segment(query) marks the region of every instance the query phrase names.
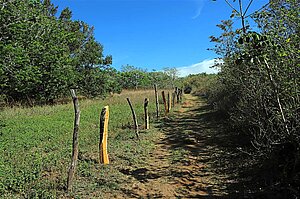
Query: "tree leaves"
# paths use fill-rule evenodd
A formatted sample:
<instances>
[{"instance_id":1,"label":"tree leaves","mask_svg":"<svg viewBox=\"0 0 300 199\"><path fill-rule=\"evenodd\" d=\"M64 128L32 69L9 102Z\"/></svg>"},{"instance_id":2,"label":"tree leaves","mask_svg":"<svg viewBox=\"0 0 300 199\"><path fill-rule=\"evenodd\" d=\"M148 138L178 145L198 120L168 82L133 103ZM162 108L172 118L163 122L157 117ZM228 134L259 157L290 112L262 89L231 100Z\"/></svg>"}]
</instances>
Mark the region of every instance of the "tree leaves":
<instances>
[{"instance_id":1,"label":"tree leaves","mask_svg":"<svg viewBox=\"0 0 300 199\"><path fill-rule=\"evenodd\" d=\"M211 37L212 41L217 43L215 51L220 54L223 58L224 63L221 67L220 80L212 100L216 106L230 116L230 123L239 133L243 132L247 135L252 135L251 141L258 157L262 157L285 166L274 165L276 169L273 174L279 185L289 184L289 186L294 186L294 190L299 190L299 182L299 177L291 177L299 175L299 171L291 169L300 166L295 163L299 160L300 120L299 103L300 105L300 72L299 68L300 58L299 48L300 38L299 30L300 22L299 16L300 10L300 2L297 0L288 0L284 1L270 1L270 5L252 16L256 23L261 29L255 31L242 32L233 30L232 26L223 22L219 26L224 32L218 37ZM287 144L293 146L294 150L288 152L292 157L289 163L285 162L278 162L278 158L275 154L281 153L282 147Z\"/></svg>"},{"instance_id":2,"label":"tree leaves","mask_svg":"<svg viewBox=\"0 0 300 199\"><path fill-rule=\"evenodd\" d=\"M94 89L94 84L102 88L105 80L96 84L95 80L100 81L98 77L102 75L103 71L96 69L105 65L110 65L112 62L112 56L103 57L103 46L94 39L94 28L81 21L72 21L72 11L68 8L63 9L59 17L56 17L58 7L53 5L50 0L38 1L0 1L0 27L1 31L0 36L0 70L3 75L0 79L1 90L9 101L28 101L28 99L33 99L39 103L43 103L52 101L57 98L64 96L66 90L71 87L76 87L81 88L80 85L84 78L91 79L95 79L90 83L86 82L84 89ZM106 91L101 91L96 95L102 95ZM86 70L90 72L81 72Z\"/></svg>"}]
</instances>

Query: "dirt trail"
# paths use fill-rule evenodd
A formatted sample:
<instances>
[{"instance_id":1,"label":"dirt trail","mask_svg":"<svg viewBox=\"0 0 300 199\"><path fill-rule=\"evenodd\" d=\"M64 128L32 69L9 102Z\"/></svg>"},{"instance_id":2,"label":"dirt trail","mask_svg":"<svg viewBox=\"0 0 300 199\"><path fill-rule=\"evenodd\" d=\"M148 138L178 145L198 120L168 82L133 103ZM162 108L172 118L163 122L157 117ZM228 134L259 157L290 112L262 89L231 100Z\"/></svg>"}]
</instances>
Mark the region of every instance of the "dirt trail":
<instances>
[{"instance_id":1,"label":"dirt trail","mask_svg":"<svg viewBox=\"0 0 300 199\"><path fill-rule=\"evenodd\" d=\"M221 127L213 114L208 108L205 102L194 96L190 95L185 95L185 101L179 110L174 112L171 116L165 119L159 127L161 129L160 138L156 144L156 148L150 156L146 164L138 168L121 171L121 172L134 178L134 183L130 184L122 189L123 195L117 196L120 198L222 198L226 197L226 188L227 176L214 166L219 161L218 157L222 155L222 150L217 143L222 139L217 136L218 131Z\"/></svg>"}]
</instances>

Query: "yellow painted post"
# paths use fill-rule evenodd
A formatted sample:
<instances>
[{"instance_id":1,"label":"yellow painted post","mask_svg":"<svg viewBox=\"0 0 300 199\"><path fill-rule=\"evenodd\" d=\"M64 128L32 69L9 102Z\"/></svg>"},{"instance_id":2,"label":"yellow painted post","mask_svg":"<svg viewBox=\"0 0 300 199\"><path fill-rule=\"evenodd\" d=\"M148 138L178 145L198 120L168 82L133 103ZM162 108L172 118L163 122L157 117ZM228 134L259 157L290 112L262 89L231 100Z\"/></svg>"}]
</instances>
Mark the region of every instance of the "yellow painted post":
<instances>
[{"instance_id":1,"label":"yellow painted post","mask_svg":"<svg viewBox=\"0 0 300 199\"><path fill-rule=\"evenodd\" d=\"M107 146L108 130L109 112L109 106L105 106L102 110L101 112L100 119L100 134L99 151L99 155L100 163L105 164L109 164L109 160L107 150Z\"/></svg>"}]
</instances>

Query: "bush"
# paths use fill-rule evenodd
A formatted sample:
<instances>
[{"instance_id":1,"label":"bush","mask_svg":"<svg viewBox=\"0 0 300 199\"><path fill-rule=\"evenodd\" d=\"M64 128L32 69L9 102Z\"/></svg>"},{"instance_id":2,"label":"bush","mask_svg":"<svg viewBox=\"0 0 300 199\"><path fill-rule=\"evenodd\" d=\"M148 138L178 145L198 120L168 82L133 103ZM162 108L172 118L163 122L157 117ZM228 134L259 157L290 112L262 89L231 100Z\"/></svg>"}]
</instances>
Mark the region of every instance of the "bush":
<instances>
[{"instance_id":1,"label":"bush","mask_svg":"<svg viewBox=\"0 0 300 199\"><path fill-rule=\"evenodd\" d=\"M300 61L299 50L294 50L299 48L299 29L300 21L299 17L300 7L300 2L296 0L290 1L272 1L267 9L253 16L255 20L261 29L260 33L248 31L243 33L239 30L233 30L233 24L231 20L224 21L219 27L225 32L218 38L212 37L212 40L220 43L215 50L223 56L224 63L221 67L218 84L213 90L210 95L210 102L214 104L216 108L227 113L230 119L229 125L235 129L237 133L243 133L251 136L251 142L255 153L251 154L258 159L260 168L268 167L268 164L272 163L272 180L268 182L267 186L279 186L295 190L295 193L299 194L300 188L298 183L300 174L299 168L300 150L300 113L299 109L300 99L300 89L299 91L300 74L299 65Z\"/></svg>"},{"instance_id":2,"label":"bush","mask_svg":"<svg viewBox=\"0 0 300 199\"><path fill-rule=\"evenodd\" d=\"M188 85L189 86L185 86L184 89L184 93L186 94L190 94L192 91L192 87Z\"/></svg>"}]
</instances>

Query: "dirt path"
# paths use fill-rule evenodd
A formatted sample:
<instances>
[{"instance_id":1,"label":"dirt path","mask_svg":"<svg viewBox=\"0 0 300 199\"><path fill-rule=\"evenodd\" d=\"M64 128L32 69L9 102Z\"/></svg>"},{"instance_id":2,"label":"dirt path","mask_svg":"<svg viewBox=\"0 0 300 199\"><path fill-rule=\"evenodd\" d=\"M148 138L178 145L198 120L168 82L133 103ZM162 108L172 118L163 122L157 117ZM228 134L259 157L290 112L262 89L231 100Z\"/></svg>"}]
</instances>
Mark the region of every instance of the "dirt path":
<instances>
[{"instance_id":1,"label":"dirt path","mask_svg":"<svg viewBox=\"0 0 300 199\"><path fill-rule=\"evenodd\" d=\"M226 197L226 188L227 176L215 166L223 152L218 143L223 139L218 136L218 131L222 125L215 119L215 115L209 110L205 102L194 96L190 95L185 95L185 101L179 110L175 111L172 115L164 120L159 126L160 130L160 138L156 144L156 150L151 154L146 164L138 168L120 171L123 173L134 178L134 182L126 187L122 188L123 196L119 195L120 198L222 198Z\"/></svg>"}]
</instances>

